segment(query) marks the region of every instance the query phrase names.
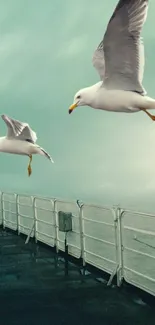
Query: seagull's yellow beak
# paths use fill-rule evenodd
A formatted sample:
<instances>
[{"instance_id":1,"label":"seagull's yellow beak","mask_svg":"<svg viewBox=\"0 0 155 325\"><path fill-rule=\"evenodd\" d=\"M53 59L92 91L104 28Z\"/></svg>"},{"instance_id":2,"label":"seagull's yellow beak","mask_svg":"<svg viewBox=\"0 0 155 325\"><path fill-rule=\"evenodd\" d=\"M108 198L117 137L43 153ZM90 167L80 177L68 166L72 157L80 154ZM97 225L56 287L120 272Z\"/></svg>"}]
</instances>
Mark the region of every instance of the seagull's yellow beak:
<instances>
[{"instance_id":1,"label":"seagull's yellow beak","mask_svg":"<svg viewBox=\"0 0 155 325\"><path fill-rule=\"evenodd\" d=\"M79 104L76 103L72 104L69 108L69 113L70 115L73 111L78 105Z\"/></svg>"}]
</instances>

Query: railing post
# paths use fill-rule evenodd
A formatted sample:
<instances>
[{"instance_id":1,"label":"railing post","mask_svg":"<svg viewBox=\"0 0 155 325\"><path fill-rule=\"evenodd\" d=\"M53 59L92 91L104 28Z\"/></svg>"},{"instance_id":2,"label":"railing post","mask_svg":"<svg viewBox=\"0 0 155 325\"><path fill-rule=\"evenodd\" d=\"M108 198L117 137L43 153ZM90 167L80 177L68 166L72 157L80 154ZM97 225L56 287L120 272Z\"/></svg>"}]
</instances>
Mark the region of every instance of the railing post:
<instances>
[{"instance_id":1,"label":"railing post","mask_svg":"<svg viewBox=\"0 0 155 325\"><path fill-rule=\"evenodd\" d=\"M0 210L1 216L1 225L3 226L2 213L2 199L1 201L2 196L2 192L0 192L0 196L1 206L1 212Z\"/></svg>"},{"instance_id":2,"label":"railing post","mask_svg":"<svg viewBox=\"0 0 155 325\"><path fill-rule=\"evenodd\" d=\"M4 215L3 202L3 192L1 192L1 208L2 222L2 226L4 229Z\"/></svg>"},{"instance_id":3,"label":"railing post","mask_svg":"<svg viewBox=\"0 0 155 325\"><path fill-rule=\"evenodd\" d=\"M57 215L56 206L57 201L58 200L54 199L54 207L53 208L54 212L53 210L54 215L54 219L55 229L55 244L54 245L56 249L56 253L58 253L59 250L58 245L58 219Z\"/></svg>"},{"instance_id":4,"label":"railing post","mask_svg":"<svg viewBox=\"0 0 155 325\"><path fill-rule=\"evenodd\" d=\"M4 192L2 192L1 200L2 206L2 217L3 229L5 229L5 215L4 202L3 195L4 197Z\"/></svg>"},{"instance_id":5,"label":"railing post","mask_svg":"<svg viewBox=\"0 0 155 325\"><path fill-rule=\"evenodd\" d=\"M30 227L30 232L28 234L27 238L25 242L25 244L28 244L29 241L32 233L34 231L35 244L36 242L37 244L36 229L36 212L35 208L36 210L35 201L36 198L32 196L31 197L32 206L33 214L33 223L31 229Z\"/></svg>"},{"instance_id":6,"label":"railing post","mask_svg":"<svg viewBox=\"0 0 155 325\"><path fill-rule=\"evenodd\" d=\"M17 232L19 236L20 234L20 223L19 208L19 195L18 194L14 194L17 196L15 196L16 200L16 209L17 223Z\"/></svg>"},{"instance_id":7,"label":"railing post","mask_svg":"<svg viewBox=\"0 0 155 325\"><path fill-rule=\"evenodd\" d=\"M118 234L119 250L119 268L117 274L118 287L119 286L120 286L122 282L124 276L124 272L123 257L123 233L122 235L123 230L122 223L122 219L124 211L123 211L119 208L117 209L118 223Z\"/></svg>"},{"instance_id":8,"label":"railing post","mask_svg":"<svg viewBox=\"0 0 155 325\"><path fill-rule=\"evenodd\" d=\"M81 252L82 264L84 268L86 264L85 257L85 240L84 227L83 212L83 208L84 204L82 202L81 205L77 199L77 204L79 208L79 218L80 234L80 238L81 248Z\"/></svg>"},{"instance_id":9,"label":"railing post","mask_svg":"<svg viewBox=\"0 0 155 325\"><path fill-rule=\"evenodd\" d=\"M54 199L54 212L55 226L55 239L56 253L60 252L59 251L59 240L58 236L59 232L58 234L59 230L58 218L57 209L57 201L58 200Z\"/></svg>"},{"instance_id":10,"label":"railing post","mask_svg":"<svg viewBox=\"0 0 155 325\"><path fill-rule=\"evenodd\" d=\"M110 286L112 282L115 275L117 275L117 286L119 286L118 272L119 268L119 251L118 234L118 217L117 212L118 208L117 207L113 207L112 211L113 211L114 224L115 236L115 244L116 260L116 265L108 281L107 286Z\"/></svg>"},{"instance_id":11,"label":"railing post","mask_svg":"<svg viewBox=\"0 0 155 325\"><path fill-rule=\"evenodd\" d=\"M34 224L34 233L35 243L37 243L37 224L36 209L36 197L32 196L31 195L32 205L33 212Z\"/></svg>"},{"instance_id":12,"label":"railing post","mask_svg":"<svg viewBox=\"0 0 155 325\"><path fill-rule=\"evenodd\" d=\"M115 241L116 257L116 262L118 266L119 264L119 254L118 239L118 220L117 209L119 208L113 207L114 224L115 236Z\"/></svg>"}]
</instances>

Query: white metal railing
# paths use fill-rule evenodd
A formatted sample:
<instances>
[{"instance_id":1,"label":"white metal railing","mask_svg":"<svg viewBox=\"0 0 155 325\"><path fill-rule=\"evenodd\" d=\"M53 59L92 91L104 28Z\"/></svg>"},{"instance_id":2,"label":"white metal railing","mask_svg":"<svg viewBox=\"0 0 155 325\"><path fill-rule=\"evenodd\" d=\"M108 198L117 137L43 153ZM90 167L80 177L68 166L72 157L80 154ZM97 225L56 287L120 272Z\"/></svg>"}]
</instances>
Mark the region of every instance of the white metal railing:
<instances>
[{"instance_id":1,"label":"white metal railing","mask_svg":"<svg viewBox=\"0 0 155 325\"><path fill-rule=\"evenodd\" d=\"M88 263L106 272L110 275L108 283L109 285L112 281L115 274L117 278L117 285L120 286L123 279L132 284L154 295L155 295L155 215L146 214L122 209L118 207L110 208L95 205L81 204L77 202L69 202L63 201L53 198L45 198L7 193L0 192L0 224L4 227L12 229L20 233L27 235L26 243L28 243L30 237L34 237L36 242L39 241L56 248L56 251L64 250L65 234L59 231L58 216L59 211L72 212L72 231L67 234L68 253L77 258L81 258L84 266Z\"/></svg>"}]
</instances>

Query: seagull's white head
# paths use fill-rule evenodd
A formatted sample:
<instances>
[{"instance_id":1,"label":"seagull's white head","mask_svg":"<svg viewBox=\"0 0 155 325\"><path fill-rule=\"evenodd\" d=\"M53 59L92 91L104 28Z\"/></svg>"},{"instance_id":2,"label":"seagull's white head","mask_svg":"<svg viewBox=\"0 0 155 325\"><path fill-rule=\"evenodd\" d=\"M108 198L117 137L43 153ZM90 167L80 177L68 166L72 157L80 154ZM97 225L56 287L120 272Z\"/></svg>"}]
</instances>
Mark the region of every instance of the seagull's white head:
<instances>
[{"instance_id":1,"label":"seagull's white head","mask_svg":"<svg viewBox=\"0 0 155 325\"><path fill-rule=\"evenodd\" d=\"M71 114L76 107L81 106L89 105L90 97L89 93L88 88L85 88L80 90L75 94L73 103L69 108L69 114Z\"/></svg>"}]
</instances>

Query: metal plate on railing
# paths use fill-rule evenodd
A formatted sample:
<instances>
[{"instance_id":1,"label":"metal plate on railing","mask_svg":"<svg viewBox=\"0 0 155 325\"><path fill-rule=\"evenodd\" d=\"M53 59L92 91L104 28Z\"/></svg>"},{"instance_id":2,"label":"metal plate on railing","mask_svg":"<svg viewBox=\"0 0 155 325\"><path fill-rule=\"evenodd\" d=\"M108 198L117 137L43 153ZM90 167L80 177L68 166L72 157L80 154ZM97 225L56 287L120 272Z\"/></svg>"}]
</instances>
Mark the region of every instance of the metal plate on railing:
<instances>
[{"instance_id":1,"label":"metal plate on railing","mask_svg":"<svg viewBox=\"0 0 155 325\"><path fill-rule=\"evenodd\" d=\"M56 214L57 224L57 237L58 247L59 249L64 251L65 247L65 233L59 231L58 226L58 212L61 211L68 213L72 213L72 230L70 233L69 231L67 235L68 253L72 255L79 258L81 255L81 248L80 229L79 212L79 208L76 203L72 202L58 201L56 201L56 208L57 216Z\"/></svg>"}]
</instances>

